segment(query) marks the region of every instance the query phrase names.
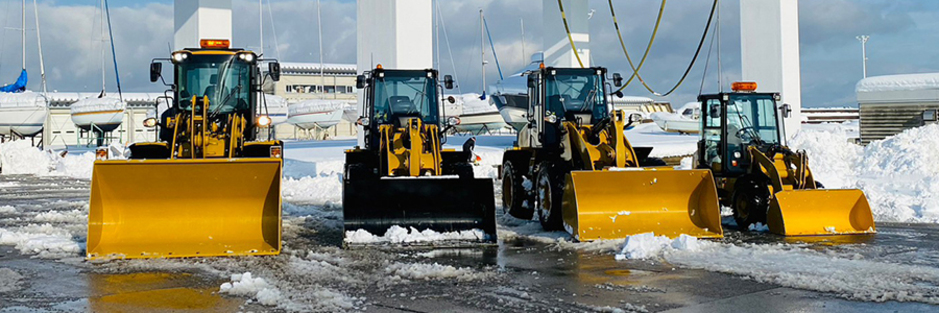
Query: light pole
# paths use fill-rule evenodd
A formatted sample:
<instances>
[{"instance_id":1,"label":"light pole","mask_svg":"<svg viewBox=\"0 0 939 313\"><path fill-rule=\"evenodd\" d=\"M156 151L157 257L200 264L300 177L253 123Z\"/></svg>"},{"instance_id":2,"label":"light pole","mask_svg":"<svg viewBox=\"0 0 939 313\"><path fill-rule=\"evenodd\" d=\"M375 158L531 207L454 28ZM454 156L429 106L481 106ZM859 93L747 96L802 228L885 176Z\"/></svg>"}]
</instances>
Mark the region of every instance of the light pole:
<instances>
[{"instance_id":1,"label":"light pole","mask_svg":"<svg viewBox=\"0 0 939 313\"><path fill-rule=\"evenodd\" d=\"M862 59L863 77L866 78L867 76L867 64L866 64L868 59L866 56L866 44L869 39L869 35L861 35L856 37L856 39L860 41L862 46Z\"/></svg>"}]
</instances>

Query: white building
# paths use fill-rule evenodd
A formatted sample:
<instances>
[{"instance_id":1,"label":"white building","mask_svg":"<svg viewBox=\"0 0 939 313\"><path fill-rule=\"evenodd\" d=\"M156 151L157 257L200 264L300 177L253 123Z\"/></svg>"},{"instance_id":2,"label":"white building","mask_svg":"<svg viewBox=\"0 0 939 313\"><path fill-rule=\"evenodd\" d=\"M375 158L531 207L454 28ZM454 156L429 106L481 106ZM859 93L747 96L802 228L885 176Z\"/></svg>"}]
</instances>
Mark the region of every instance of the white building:
<instances>
[{"instance_id":1,"label":"white building","mask_svg":"<svg viewBox=\"0 0 939 313\"><path fill-rule=\"evenodd\" d=\"M891 75L868 77L858 82L856 86L857 99L860 111L860 139L863 144L895 135L907 129L936 123L939 118L939 79L939 73L925 73L921 74Z\"/></svg>"}]
</instances>

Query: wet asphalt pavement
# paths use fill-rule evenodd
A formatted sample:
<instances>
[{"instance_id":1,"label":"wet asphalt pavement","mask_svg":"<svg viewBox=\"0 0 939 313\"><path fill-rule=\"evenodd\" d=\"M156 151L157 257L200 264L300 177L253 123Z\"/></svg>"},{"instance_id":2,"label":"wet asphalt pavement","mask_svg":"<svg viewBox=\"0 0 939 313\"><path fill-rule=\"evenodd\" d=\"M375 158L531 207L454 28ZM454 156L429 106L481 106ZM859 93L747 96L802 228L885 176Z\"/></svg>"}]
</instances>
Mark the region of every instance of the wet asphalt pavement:
<instances>
[{"instance_id":1,"label":"wet asphalt pavement","mask_svg":"<svg viewBox=\"0 0 939 313\"><path fill-rule=\"evenodd\" d=\"M0 245L0 269L9 269L23 276L10 291L0 292L0 312L191 312L280 311L272 307L246 302L246 298L218 294L219 285L228 281L227 274L251 270L279 278L284 292L294 291L297 297L305 295L306 279L358 298L357 309L372 312L620 312L797 312L937 312L939 307L915 302L863 302L847 300L837 295L789 288L734 275L677 267L660 260L637 260L615 261L610 254L582 251L536 240L518 238L488 246L430 248L426 247L365 247L338 249L341 234L335 208L322 208L329 213L322 216L294 218L285 232L286 254L275 257L242 257L215 259L120 261L93 264L82 260L81 254L48 259L23 254L10 245ZM887 259L892 263L939 267L939 227L932 225L881 224L877 235L807 243L812 250L855 253L872 260ZM0 176L0 206L11 205L20 209L15 215L0 215L0 228L16 227L28 222L30 212L54 210L87 210L88 181L58 177ZM434 263L475 269L485 275L476 279L413 280L408 282L390 282L382 265L390 262ZM343 264L351 264L348 275L356 279L348 282L338 278L320 279L304 275L342 275L347 272L326 273L287 269L301 251L321 253L344 259ZM787 241L781 237L727 230L725 242L773 244ZM83 248L85 220L77 219L56 224L71 231Z\"/></svg>"}]
</instances>

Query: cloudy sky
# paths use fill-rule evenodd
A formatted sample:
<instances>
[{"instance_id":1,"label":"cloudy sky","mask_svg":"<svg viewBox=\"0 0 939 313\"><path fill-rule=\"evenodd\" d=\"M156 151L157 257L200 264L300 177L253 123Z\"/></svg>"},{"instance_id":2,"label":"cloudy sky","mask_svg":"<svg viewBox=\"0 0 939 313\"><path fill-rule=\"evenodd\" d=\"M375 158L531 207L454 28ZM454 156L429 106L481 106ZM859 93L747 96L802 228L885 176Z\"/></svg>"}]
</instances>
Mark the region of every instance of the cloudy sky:
<instances>
[{"instance_id":1,"label":"cloudy sky","mask_svg":"<svg viewBox=\"0 0 939 313\"><path fill-rule=\"evenodd\" d=\"M871 36L868 46L868 71L870 76L905 73L939 72L939 55L933 51L939 44L939 1L905 0L801 0L799 10L800 22L803 105L809 107L854 105L854 85L862 77L860 44L855 37L864 33ZM525 48L529 53L541 49L541 0L438 0L446 26L456 66L452 67L445 43L441 43L441 72L456 74L463 92L480 91L478 8L484 8L503 70L511 74L528 62L528 57L522 55L520 20L525 20ZM39 13L49 90L93 92L101 89L101 49L98 0L39 0ZM148 81L147 65L151 58L167 56L173 33L172 0L149 1L110 0L112 21L123 90L128 91L160 91L160 87ZM693 54L707 17L711 0L668 1L657 40L641 73L654 89L667 89L678 79ZM294 62L318 62L315 1L264 0L264 50L267 55ZM355 1L323 0L322 5L325 62L355 63ZM606 0L590 0L590 8L596 10L590 21L592 62L624 74L630 73L616 37ZM646 46L660 4L659 0L613 0L629 52L638 57ZM20 26L20 1L0 1L0 76L0 85L12 82L19 73L21 59L19 30L13 29ZM722 0L722 58L725 81L739 80L739 0ZM259 48L258 1L233 0L234 44L255 49ZM33 77L29 88L37 90L39 69L32 1L28 1L27 67ZM701 88L704 56L677 93L663 99L679 104L693 100ZM714 52L704 86L705 92L717 90ZM625 90L628 95L650 96L641 85L635 83ZM107 55L108 90L115 90L113 68ZM491 64L486 77L491 82L499 77Z\"/></svg>"}]
</instances>

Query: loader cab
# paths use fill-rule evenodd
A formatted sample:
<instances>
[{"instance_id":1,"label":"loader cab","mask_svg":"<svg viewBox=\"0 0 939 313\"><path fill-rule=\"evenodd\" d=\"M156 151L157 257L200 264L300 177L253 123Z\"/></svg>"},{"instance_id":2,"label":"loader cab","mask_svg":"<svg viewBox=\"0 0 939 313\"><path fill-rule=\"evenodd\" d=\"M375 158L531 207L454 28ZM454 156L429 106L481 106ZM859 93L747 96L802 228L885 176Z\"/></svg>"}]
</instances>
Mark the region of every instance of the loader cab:
<instances>
[{"instance_id":1,"label":"loader cab","mask_svg":"<svg viewBox=\"0 0 939 313\"><path fill-rule=\"evenodd\" d=\"M384 69L380 67L357 77L357 88L365 88L365 111L367 115L362 116L357 123L366 129L366 145L378 144L379 140L373 137L378 135L378 126L383 125L392 125L396 128L406 127L409 119L418 118L424 124L441 125L441 117L439 100L440 86L437 80L438 72L432 69L418 70L400 70ZM449 86L453 86L448 74L445 83Z\"/></svg>"},{"instance_id":2,"label":"loader cab","mask_svg":"<svg viewBox=\"0 0 939 313\"><path fill-rule=\"evenodd\" d=\"M562 68L546 67L528 74L529 110L528 114L530 127L538 129L539 142L545 146L559 145L561 122L572 122L578 125L592 125L599 121L610 117L610 108L607 100L606 83L605 79L606 69L601 67L587 68Z\"/></svg>"},{"instance_id":3,"label":"loader cab","mask_svg":"<svg viewBox=\"0 0 939 313\"><path fill-rule=\"evenodd\" d=\"M740 83L734 83L734 92L699 96L698 100L702 103L701 134L696 162L699 168L710 168L717 177L737 177L747 173L751 160L748 148L753 146L763 151L782 143L782 122L779 117L777 103L779 93L755 93L756 84L741 86Z\"/></svg>"}]
</instances>

